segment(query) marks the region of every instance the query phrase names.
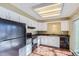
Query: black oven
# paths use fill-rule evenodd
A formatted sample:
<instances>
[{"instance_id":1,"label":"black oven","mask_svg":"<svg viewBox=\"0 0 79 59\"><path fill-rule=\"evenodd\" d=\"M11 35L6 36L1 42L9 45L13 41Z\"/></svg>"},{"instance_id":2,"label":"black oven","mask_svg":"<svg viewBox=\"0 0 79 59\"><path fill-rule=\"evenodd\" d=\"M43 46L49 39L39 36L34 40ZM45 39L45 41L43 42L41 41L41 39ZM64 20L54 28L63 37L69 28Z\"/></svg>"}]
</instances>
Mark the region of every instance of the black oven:
<instances>
[{"instance_id":1,"label":"black oven","mask_svg":"<svg viewBox=\"0 0 79 59\"><path fill-rule=\"evenodd\" d=\"M27 33L26 36L27 34L26 45L31 44L32 44L32 33Z\"/></svg>"},{"instance_id":2,"label":"black oven","mask_svg":"<svg viewBox=\"0 0 79 59\"><path fill-rule=\"evenodd\" d=\"M32 38L32 33L27 33L27 38Z\"/></svg>"}]
</instances>

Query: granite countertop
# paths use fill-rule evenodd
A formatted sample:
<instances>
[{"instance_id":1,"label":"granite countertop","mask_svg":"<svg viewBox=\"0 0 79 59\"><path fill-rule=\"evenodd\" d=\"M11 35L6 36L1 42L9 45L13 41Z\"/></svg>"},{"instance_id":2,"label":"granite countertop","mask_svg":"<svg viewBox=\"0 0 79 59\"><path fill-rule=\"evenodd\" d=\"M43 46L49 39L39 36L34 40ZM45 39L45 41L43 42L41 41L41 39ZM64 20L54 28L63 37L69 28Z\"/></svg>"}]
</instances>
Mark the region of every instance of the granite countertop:
<instances>
[{"instance_id":1,"label":"granite countertop","mask_svg":"<svg viewBox=\"0 0 79 59\"><path fill-rule=\"evenodd\" d=\"M63 34L36 34L34 35L32 36L69 36L71 35Z\"/></svg>"}]
</instances>

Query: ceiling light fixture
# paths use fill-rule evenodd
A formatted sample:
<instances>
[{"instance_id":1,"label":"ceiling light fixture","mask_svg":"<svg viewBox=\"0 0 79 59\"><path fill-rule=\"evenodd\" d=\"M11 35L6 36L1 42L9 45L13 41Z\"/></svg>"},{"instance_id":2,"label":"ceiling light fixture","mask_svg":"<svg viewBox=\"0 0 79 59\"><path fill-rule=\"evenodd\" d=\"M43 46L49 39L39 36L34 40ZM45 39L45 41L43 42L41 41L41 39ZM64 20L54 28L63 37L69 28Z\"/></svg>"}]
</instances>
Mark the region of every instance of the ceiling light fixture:
<instances>
[{"instance_id":1,"label":"ceiling light fixture","mask_svg":"<svg viewBox=\"0 0 79 59\"><path fill-rule=\"evenodd\" d=\"M61 14L52 14L54 15L50 15L42 16L43 17L48 17L59 16Z\"/></svg>"},{"instance_id":2,"label":"ceiling light fixture","mask_svg":"<svg viewBox=\"0 0 79 59\"><path fill-rule=\"evenodd\" d=\"M47 10L39 12L38 13L40 14L52 12L56 11L60 11L61 9L62 8L57 8L55 9Z\"/></svg>"},{"instance_id":3,"label":"ceiling light fixture","mask_svg":"<svg viewBox=\"0 0 79 59\"><path fill-rule=\"evenodd\" d=\"M56 11L52 12L46 13L39 14L43 16L44 14L44 16L49 15L60 14L60 11Z\"/></svg>"}]
</instances>

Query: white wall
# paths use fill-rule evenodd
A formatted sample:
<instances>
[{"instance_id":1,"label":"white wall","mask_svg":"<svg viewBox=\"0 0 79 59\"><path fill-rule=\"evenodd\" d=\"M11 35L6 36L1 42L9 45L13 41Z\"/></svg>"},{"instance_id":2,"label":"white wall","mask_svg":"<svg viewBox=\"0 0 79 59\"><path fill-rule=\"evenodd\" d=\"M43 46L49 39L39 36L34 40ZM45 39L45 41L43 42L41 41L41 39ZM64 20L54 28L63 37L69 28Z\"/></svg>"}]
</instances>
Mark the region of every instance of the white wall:
<instances>
[{"instance_id":1,"label":"white wall","mask_svg":"<svg viewBox=\"0 0 79 59\"><path fill-rule=\"evenodd\" d=\"M79 51L79 19L78 19L74 21L73 22L73 28L72 37L71 44L71 48L75 53L75 51Z\"/></svg>"},{"instance_id":2,"label":"white wall","mask_svg":"<svg viewBox=\"0 0 79 59\"><path fill-rule=\"evenodd\" d=\"M70 49L73 53L74 52L79 49L79 32L75 32L78 31L79 31L79 22L78 20L75 24L76 19L77 21L79 17L79 13L76 14L71 18L70 23ZM77 26L77 27L76 28L76 26ZM77 39L78 39L78 40L77 41Z\"/></svg>"}]
</instances>

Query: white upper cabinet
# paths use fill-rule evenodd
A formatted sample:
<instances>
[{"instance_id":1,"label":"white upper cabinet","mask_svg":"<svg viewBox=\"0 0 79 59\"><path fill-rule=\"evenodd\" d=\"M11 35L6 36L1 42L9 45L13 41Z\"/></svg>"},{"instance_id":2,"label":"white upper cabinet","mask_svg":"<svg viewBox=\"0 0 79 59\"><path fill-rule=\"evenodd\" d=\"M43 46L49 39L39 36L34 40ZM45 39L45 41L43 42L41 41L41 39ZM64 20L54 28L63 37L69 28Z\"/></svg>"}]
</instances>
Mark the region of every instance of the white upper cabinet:
<instances>
[{"instance_id":1,"label":"white upper cabinet","mask_svg":"<svg viewBox=\"0 0 79 59\"><path fill-rule=\"evenodd\" d=\"M61 21L61 31L69 31L69 21Z\"/></svg>"},{"instance_id":2,"label":"white upper cabinet","mask_svg":"<svg viewBox=\"0 0 79 59\"><path fill-rule=\"evenodd\" d=\"M21 15L15 12L5 8L1 7L0 8L0 18L1 18L9 20L18 22L23 23L24 23L28 26L31 26L36 27L36 24L37 22L27 17Z\"/></svg>"},{"instance_id":3,"label":"white upper cabinet","mask_svg":"<svg viewBox=\"0 0 79 59\"><path fill-rule=\"evenodd\" d=\"M47 29L47 24L45 23L41 23L31 19L27 17L21 15L15 12L5 8L1 7L0 8L0 16L1 18L9 20L18 22L23 23L24 23L28 26L31 26L36 28L33 30L38 31L46 31Z\"/></svg>"},{"instance_id":4,"label":"white upper cabinet","mask_svg":"<svg viewBox=\"0 0 79 59\"><path fill-rule=\"evenodd\" d=\"M19 14L16 13L12 11L2 7L0 7L0 16L1 18L14 21L19 22Z\"/></svg>"},{"instance_id":5,"label":"white upper cabinet","mask_svg":"<svg viewBox=\"0 0 79 59\"><path fill-rule=\"evenodd\" d=\"M36 27L36 22L33 20L32 20L29 18L22 16L20 16L20 22L22 23L26 23L27 26Z\"/></svg>"},{"instance_id":6,"label":"white upper cabinet","mask_svg":"<svg viewBox=\"0 0 79 59\"><path fill-rule=\"evenodd\" d=\"M35 20L33 20L29 19L29 26L36 27L36 25Z\"/></svg>"},{"instance_id":7,"label":"white upper cabinet","mask_svg":"<svg viewBox=\"0 0 79 59\"><path fill-rule=\"evenodd\" d=\"M20 21L21 23L25 23L27 27L28 26L35 27L35 29L34 29L36 32L37 28L37 21L35 21L29 18L22 16L20 16Z\"/></svg>"},{"instance_id":8,"label":"white upper cabinet","mask_svg":"<svg viewBox=\"0 0 79 59\"><path fill-rule=\"evenodd\" d=\"M20 15L20 23L25 23L27 25L28 25L27 22L28 23L27 19L23 16Z\"/></svg>"},{"instance_id":9,"label":"white upper cabinet","mask_svg":"<svg viewBox=\"0 0 79 59\"><path fill-rule=\"evenodd\" d=\"M42 30L47 31L47 23L42 23Z\"/></svg>"},{"instance_id":10,"label":"white upper cabinet","mask_svg":"<svg viewBox=\"0 0 79 59\"><path fill-rule=\"evenodd\" d=\"M37 31L47 31L47 23L38 23L37 26Z\"/></svg>"},{"instance_id":11,"label":"white upper cabinet","mask_svg":"<svg viewBox=\"0 0 79 59\"><path fill-rule=\"evenodd\" d=\"M19 14L16 13L12 11L9 11L9 15L8 15L10 20L18 22L20 22L20 18Z\"/></svg>"},{"instance_id":12,"label":"white upper cabinet","mask_svg":"<svg viewBox=\"0 0 79 59\"><path fill-rule=\"evenodd\" d=\"M7 13L8 10L2 7L0 7L0 18L4 18L3 19L7 18L7 17L8 11Z\"/></svg>"}]
</instances>

